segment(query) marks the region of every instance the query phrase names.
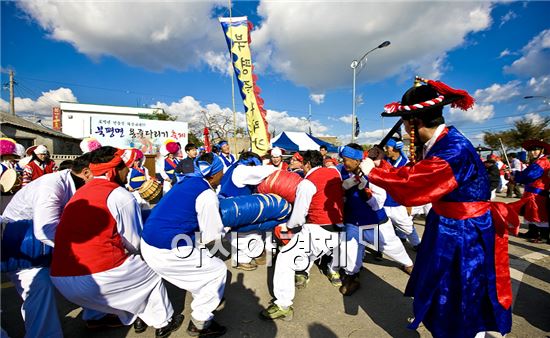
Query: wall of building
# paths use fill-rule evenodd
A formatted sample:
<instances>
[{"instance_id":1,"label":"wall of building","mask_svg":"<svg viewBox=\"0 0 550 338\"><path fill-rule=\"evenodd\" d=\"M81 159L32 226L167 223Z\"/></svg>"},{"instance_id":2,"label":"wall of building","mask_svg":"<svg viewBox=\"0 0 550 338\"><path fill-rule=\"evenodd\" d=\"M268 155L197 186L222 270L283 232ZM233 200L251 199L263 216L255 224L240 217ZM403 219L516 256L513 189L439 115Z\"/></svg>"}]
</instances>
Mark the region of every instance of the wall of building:
<instances>
[{"instance_id":1,"label":"wall of building","mask_svg":"<svg viewBox=\"0 0 550 338\"><path fill-rule=\"evenodd\" d=\"M32 145L44 144L49 149L51 154L65 154L69 155L76 154L81 154L81 151L79 147L80 141L77 139L73 140L66 138L62 138L51 135L38 133L24 129L17 128L11 125L2 125L2 135L13 139L18 143L20 143L27 148Z\"/></svg>"}]
</instances>

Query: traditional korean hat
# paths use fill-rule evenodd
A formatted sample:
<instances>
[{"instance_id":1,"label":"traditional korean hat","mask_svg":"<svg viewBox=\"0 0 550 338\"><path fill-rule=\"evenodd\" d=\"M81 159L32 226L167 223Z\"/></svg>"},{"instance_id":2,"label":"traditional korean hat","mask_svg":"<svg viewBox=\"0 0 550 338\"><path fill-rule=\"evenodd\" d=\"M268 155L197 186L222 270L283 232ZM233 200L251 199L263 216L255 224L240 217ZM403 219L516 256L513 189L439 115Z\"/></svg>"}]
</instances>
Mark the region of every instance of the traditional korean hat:
<instances>
[{"instance_id":1,"label":"traditional korean hat","mask_svg":"<svg viewBox=\"0 0 550 338\"><path fill-rule=\"evenodd\" d=\"M424 85L414 86L405 92L402 98L401 102L393 102L384 106L384 111L381 116L409 116L414 115L419 116L427 112L432 112L437 108L450 104L454 108L458 108L464 110L470 109L473 105L475 101L466 91L452 88L440 81L428 80L417 77L415 83L425 83Z\"/></svg>"},{"instance_id":2,"label":"traditional korean hat","mask_svg":"<svg viewBox=\"0 0 550 338\"><path fill-rule=\"evenodd\" d=\"M275 147L270 150L271 157L281 157L284 153L283 149L282 149L278 147Z\"/></svg>"},{"instance_id":3,"label":"traditional korean hat","mask_svg":"<svg viewBox=\"0 0 550 338\"><path fill-rule=\"evenodd\" d=\"M80 144L80 148L84 154L95 150L101 147L101 146L100 142L96 139L92 137L88 137L83 139Z\"/></svg>"},{"instance_id":4,"label":"traditional korean hat","mask_svg":"<svg viewBox=\"0 0 550 338\"><path fill-rule=\"evenodd\" d=\"M48 152L48 150L46 146L42 145L38 145L33 151L34 154L38 155L47 154Z\"/></svg>"},{"instance_id":5,"label":"traditional korean hat","mask_svg":"<svg viewBox=\"0 0 550 338\"><path fill-rule=\"evenodd\" d=\"M17 155L16 144L16 143L13 139L9 138L0 138L0 155Z\"/></svg>"},{"instance_id":6,"label":"traditional korean hat","mask_svg":"<svg viewBox=\"0 0 550 338\"><path fill-rule=\"evenodd\" d=\"M180 149L180 147L178 143L174 142L170 142L166 144L166 148L167 152L173 154L177 153Z\"/></svg>"},{"instance_id":7,"label":"traditional korean hat","mask_svg":"<svg viewBox=\"0 0 550 338\"><path fill-rule=\"evenodd\" d=\"M542 149L544 150L544 154L546 155L550 154L550 144L547 143L540 140L527 140L522 143L522 148L526 149L527 150L538 149Z\"/></svg>"}]
</instances>

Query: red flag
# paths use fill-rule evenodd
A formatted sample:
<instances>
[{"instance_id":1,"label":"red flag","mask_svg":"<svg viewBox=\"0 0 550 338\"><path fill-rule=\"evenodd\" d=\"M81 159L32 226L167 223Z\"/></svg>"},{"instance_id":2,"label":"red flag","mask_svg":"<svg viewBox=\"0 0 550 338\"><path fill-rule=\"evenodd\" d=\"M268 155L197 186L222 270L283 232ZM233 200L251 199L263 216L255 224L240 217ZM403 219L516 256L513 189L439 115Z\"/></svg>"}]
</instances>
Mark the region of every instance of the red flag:
<instances>
[{"instance_id":1,"label":"red flag","mask_svg":"<svg viewBox=\"0 0 550 338\"><path fill-rule=\"evenodd\" d=\"M206 152L211 152L211 146L209 138L209 130L206 126L203 131L204 139L204 145Z\"/></svg>"}]
</instances>

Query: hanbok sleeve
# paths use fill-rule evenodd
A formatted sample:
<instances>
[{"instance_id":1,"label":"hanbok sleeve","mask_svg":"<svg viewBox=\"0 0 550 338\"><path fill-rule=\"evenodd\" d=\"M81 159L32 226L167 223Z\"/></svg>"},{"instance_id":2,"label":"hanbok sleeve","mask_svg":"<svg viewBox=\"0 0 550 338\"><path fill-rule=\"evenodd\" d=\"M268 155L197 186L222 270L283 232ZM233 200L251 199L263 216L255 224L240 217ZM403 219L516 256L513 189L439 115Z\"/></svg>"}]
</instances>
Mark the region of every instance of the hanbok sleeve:
<instances>
[{"instance_id":1,"label":"hanbok sleeve","mask_svg":"<svg viewBox=\"0 0 550 338\"><path fill-rule=\"evenodd\" d=\"M224 232L224 228L219 210L219 200L213 190L208 189L201 193L197 198L195 204L200 232L201 232L201 240L202 244L206 244L214 240L220 239Z\"/></svg>"},{"instance_id":2,"label":"hanbok sleeve","mask_svg":"<svg viewBox=\"0 0 550 338\"><path fill-rule=\"evenodd\" d=\"M117 230L123 241L123 243L127 251L133 254L139 253L141 234L143 227L141 215L141 210L136 200L132 194L122 187L114 189L107 199L107 207L116 221L117 225Z\"/></svg>"},{"instance_id":3,"label":"hanbok sleeve","mask_svg":"<svg viewBox=\"0 0 550 338\"><path fill-rule=\"evenodd\" d=\"M517 183L528 184L533 182L542 177L544 173L544 169L541 165L541 160L537 160L536 162L528 166L525 170L516 172L514 178Z\"/></svg>"},{"instance_id":4,"label":"hanbok sleeve","mask_svg":"<svg viewBox=\"0 0 550 338\"><path fill-rule=\"evenodd\" d=\"M411 166L405 166L396 168L383 161L379 167L372 169L368 176L369 181L382 188L396 201L400 204L406 206L417 206L433 202L438 200L458 187L458 183L448 162L437 157L431 157L431 158L423 160Z\"/></svg>"}]
</instances>

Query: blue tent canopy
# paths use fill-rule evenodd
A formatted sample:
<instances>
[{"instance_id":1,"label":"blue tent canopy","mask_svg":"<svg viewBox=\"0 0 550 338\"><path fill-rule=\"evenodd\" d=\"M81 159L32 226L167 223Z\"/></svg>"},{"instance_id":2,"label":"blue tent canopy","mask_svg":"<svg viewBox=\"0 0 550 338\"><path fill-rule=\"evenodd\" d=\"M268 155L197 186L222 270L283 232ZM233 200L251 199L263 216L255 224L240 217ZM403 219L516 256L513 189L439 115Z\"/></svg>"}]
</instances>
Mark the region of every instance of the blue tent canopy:
<instances>
[{"instance_id":1,"label":"blue tent canopy","mask_svg":"<svg viewBox=\"0 0 550 338\"><path fill-rule=\"evenodd\" d=\"M283 149L288 152L292 152L310 150L319 150L320 145L325 145L328 152L338 152L338 147L327 142L312 136L304 132L283 132L271 140L272 147L278 147Z\"/></svg>"}]
</instances>

